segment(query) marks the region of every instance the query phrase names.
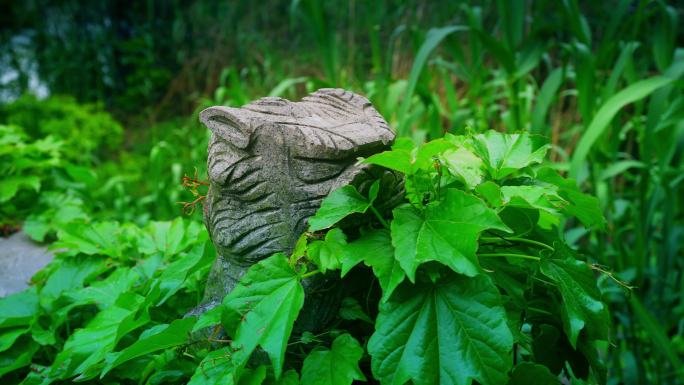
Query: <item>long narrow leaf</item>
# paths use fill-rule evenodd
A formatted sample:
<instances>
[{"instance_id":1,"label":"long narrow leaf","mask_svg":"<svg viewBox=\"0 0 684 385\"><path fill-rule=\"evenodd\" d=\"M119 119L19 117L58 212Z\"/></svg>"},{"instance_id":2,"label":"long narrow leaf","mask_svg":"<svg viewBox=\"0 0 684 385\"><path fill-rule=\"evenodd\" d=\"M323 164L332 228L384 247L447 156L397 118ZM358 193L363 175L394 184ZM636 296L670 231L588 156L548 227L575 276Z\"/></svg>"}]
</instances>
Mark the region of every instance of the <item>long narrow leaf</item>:
<instances>
[{"instance_id":1,"label":"long narrow leaf","mask_svg":"<svg viewBox=\"0 0 684 385\"><path fill-rule=\"evenodd\" d=\"M426 39L421 46L417 54L410 73L407 87L399 114L399 134L404 135L408 134L407 129L408 120L406 118L410 104L416 85L429 56L444 38L450 34L457 31L467 31L468 27L456 25L440 28L433 28L428 31Z\"/></svg>"},{"instance_id":2,"label":"long narrow leaf","mask_svg":"<svg viewBox=\"0 0 684 385\"><path fill-rule=\"evenodd\" d=\"M658 322L635 296L631 296L630 303L637 320L649 335L653 345L662 356L668 359L674 368L678 378L684 379L684 364L679 358L677 354L663 330L663 328Z\"/></svg>"},{"instance_id":3,"label":"long narrow leaf","mask_svg":"<svg viewBox=\"0 0 684 385\"><path fill-rule=\"evenodd\" d=\"M611 96L612 96L619 80L632 57L635 51L639 46L639 42L630 42L625 45L616 61L608 81L603 90L602 95L605 101Z\"/></svg>"},{"instance_id":4,"label":"long narrow leaf","mask_svg":"<svg viewBox=\"0 0 684 385\"><path fill-rule=\"evenodd\" d=\"M541 134L546 134L543 130L547 114L553 100L562 82L563 74L563 68L557 68L551 72L543 84L536 102L532 115L531 129L532 133Z\"/></svg>"},{"instance_id":5,"label":"long narrow leaf","mask_svg":"<svg viewBox=\"0 0 684 385\"><path fill-rule=\"evenodd\" d=\"M635 102L644 98L659 88L671 83L675 80L665 77L658 76L640 81L624 89L616 94L604 103L582 136L572 157L570 168L570 176L576 178L584 164L590 152L591 148L608 126L616 114L626 105Z\"/></svg>"}]
</instances>

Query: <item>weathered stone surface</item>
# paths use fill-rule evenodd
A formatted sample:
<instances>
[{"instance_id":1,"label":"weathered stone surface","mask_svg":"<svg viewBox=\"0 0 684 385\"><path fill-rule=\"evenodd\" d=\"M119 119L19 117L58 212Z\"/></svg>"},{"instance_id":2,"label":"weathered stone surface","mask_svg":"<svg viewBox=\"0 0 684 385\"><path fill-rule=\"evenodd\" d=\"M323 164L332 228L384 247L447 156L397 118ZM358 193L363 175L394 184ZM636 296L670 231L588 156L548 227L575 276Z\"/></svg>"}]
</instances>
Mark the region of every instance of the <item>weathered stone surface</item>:
<instances>
[{"instance_id":1,"label":"weathered stone surface","mask_svg":"<svg viewBox=\"0 0 684 385\"><path fill-rule=\"evenodd\" d=\"M307 229L307 218L316 212L322 200L330 191L352 182L363 191L371 179L380 176L386 185L399 185L400 179L395 175L356 164L358 159L388 149L395 136L385 121L364 97L339 89L322 89L295 103L281 98L263 98L240 108L212 107L201 112L200 120L213 132L208 148L208 169L210 184L203 218L218 252L206 289L204 310L214 306L233 288L249 266L277 252L290 253L298 237ZM300 329L310 329L337 309L325 303L337 301L336 295L328 288L335 283L320 277L306 281L308 300L298 322Z\"/></svg>"},{"instance_id":2,"label":"weathered stone surface","mask_svg":"<svg viewBox=\"0 0 684 385\"><path fill-rule=\"evenodd\" d=\"M40 245L33 242L24 232L18 232L7 238L0 238L0 297L4 297L27 288L30 280L32 276L50 262L54 255L47 250L47 246Z\"/></svg>"}]
</instances>

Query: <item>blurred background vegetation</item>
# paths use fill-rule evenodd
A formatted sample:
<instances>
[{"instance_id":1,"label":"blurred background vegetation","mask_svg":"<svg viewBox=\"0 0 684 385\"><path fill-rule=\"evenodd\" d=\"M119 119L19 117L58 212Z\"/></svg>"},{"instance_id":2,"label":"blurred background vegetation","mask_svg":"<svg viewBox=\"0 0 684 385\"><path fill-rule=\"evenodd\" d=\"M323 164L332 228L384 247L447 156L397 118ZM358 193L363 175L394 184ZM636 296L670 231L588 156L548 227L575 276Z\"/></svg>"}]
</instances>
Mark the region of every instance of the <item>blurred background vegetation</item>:
<instances>
[{"instance_id":1,"label":"blurred background vegetation","mask_svg":"<svg viewBox=\"0 0 684 385\"><path fill-rule=\"evenodd\" d=\"M611 384L684 384L684 189L684 92L684 29L679 26L684 8L681 3L647 0L584 1L568 0L446 2L417 0L277 1L78 1L0 1L0 223L6 235L21 228L37 241L51 242L75 223L112 220L143 225L152 220L169 220L182 214L180 202L195 199L181 184L182 175L205 175L207 131L197 123L197 112L208 105L241 105L264 95L298 98L320 87L341 87L366 95L399 134L421 141L452 133L477 132L492 128L510 132L525 130L544 137L553 145L551 160L554 166L577 180L582 189L598 197L608 221L607 231L587 231L576 223L563 224L564 238L632 287L628 292L610 280L600 282L613 314L613 343L604 350Z\"/></svg>"}]
</instances>

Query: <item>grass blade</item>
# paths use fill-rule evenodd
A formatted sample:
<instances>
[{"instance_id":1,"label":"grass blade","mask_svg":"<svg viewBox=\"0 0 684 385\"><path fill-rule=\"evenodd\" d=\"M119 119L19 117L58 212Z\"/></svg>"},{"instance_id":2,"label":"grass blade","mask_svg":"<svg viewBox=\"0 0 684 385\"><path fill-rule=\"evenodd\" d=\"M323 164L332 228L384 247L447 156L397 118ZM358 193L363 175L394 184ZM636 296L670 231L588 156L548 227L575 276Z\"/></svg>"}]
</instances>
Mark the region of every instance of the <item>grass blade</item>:
<instances>
[{"instance_id":1,"label":"grass blade","mask_svg":"<svg viewBox=\"0 0 684 385\"><path fill-rule=\"evenodd\" d=\"M663 331L663 327L634 295L630 299L630 303L637 320L650 336L654 346L658 352L670 362L675 370L676 376L684 380L684 366L670 342L667 336Z\"/></svg>"},{"instance_id":2,"label":"grass blade","mask_svg":"<svg viewBox=\"0 0 684 385\"><path fill-rule=\"evenodd\" d=\"M544 130L546 117L549 109L562 83L564 68L557 68L551 72L543 84L538 97L532 114L531 129L531 133L548 135L548 133Z\"/></svg>"},{"instance_id":3,"label":"grass blade","mask_svg":"<svg viewBox=\"0 0 684 385\"><path fill-rule=\"evenodd\" d=\"M279 83L269 92L268 97L279 97L283 95L289 89L297 84L307 81L309 77L298 77L296 78L287 78L283 80Z\"/></svg>"},{"instance_id":4,"label":"grass blade","mask_svg":"<svg viewBox=\"0 0 684 385\"><path fill-rule=\"evenodd\" d=\"M404 97L398 116L399 118L399 135L408 135L407 118L407 114L416 85L429 56L444 38L450 34L457 31L468 31L467 27L457 25L439 28L430 29L425 40L419 49L409 75L408 85Z\"/></svg>"},{"instance_id":5,"label":"grass blade","mask_svg":"<svg viewBox=\"0 0 684 385\"><path fill-rule=\"evenodd\" d=\"M498 0L496 4L499 12L502 30L508 49L512 51L516 49L520 43L523 37L525 12L525 2L518 2L506 0Z\"/></svg>"},{"instance_id":6,"label":"grass blade","mask_svg":"<svg viewBox=\"0 0 684 385\"><path fill-rule=\"evenodd\" d=\"M582 136L572 157L570 168L570 175L573 179L577 177L587 158L592 147L608 126L616 114L626 105L635 102L644 98L656 90L675 81L669 77L657 76L640 81L620 91L605 102L601 107Z\"/></svg>"},{"instance_id":7,"label":"grass blade","mask_svg":"<svg viewBox=\"0 0 684 385\"><path fill-rule=\"evenodd\" d=\"M632 59L632 57L639 44L638 42L628 42L623 48L614 66L608 81L602 92L603 100L606 100L613 95L618 82L628 64Z\"/></svg>"}]
</instances>

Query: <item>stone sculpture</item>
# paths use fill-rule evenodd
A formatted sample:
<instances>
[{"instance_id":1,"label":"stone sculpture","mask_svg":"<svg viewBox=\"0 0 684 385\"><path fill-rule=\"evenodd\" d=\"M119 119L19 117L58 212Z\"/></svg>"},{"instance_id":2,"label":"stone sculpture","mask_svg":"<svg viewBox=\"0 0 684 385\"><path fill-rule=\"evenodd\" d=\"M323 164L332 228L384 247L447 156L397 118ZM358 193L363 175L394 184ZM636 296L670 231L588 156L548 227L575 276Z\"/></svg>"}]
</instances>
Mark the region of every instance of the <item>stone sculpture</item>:
<instances>
[{"instance_id":1,"label":"stone sculpture","mask_svg":"<svg viewBox=\"0 0 684 385\"><path fill-rule=\"evenodd\" d=\"M277 252L290 253L299 237L307 229L307 218L313 215L329 192L350 182L362 190L373 180L381 176L386 193L380 200L390 205L400 181L397 175L357 164L357 159L388 149L395 136L385 121L365 97L340 89L320 89L298 102L272 97L263 98L239 108L211 107L201 112L199 120L213 132L208 147L208 169L210 185L204 209L204 220L218 254L208 282L202 311L217 305L251 265ZM336 284L323 276L305 280L307 299L297 323L300 330L311 330L337 310L332 303L338 300L331 290L317 290L322 287Z\"/></svg>"}]
</instances>

